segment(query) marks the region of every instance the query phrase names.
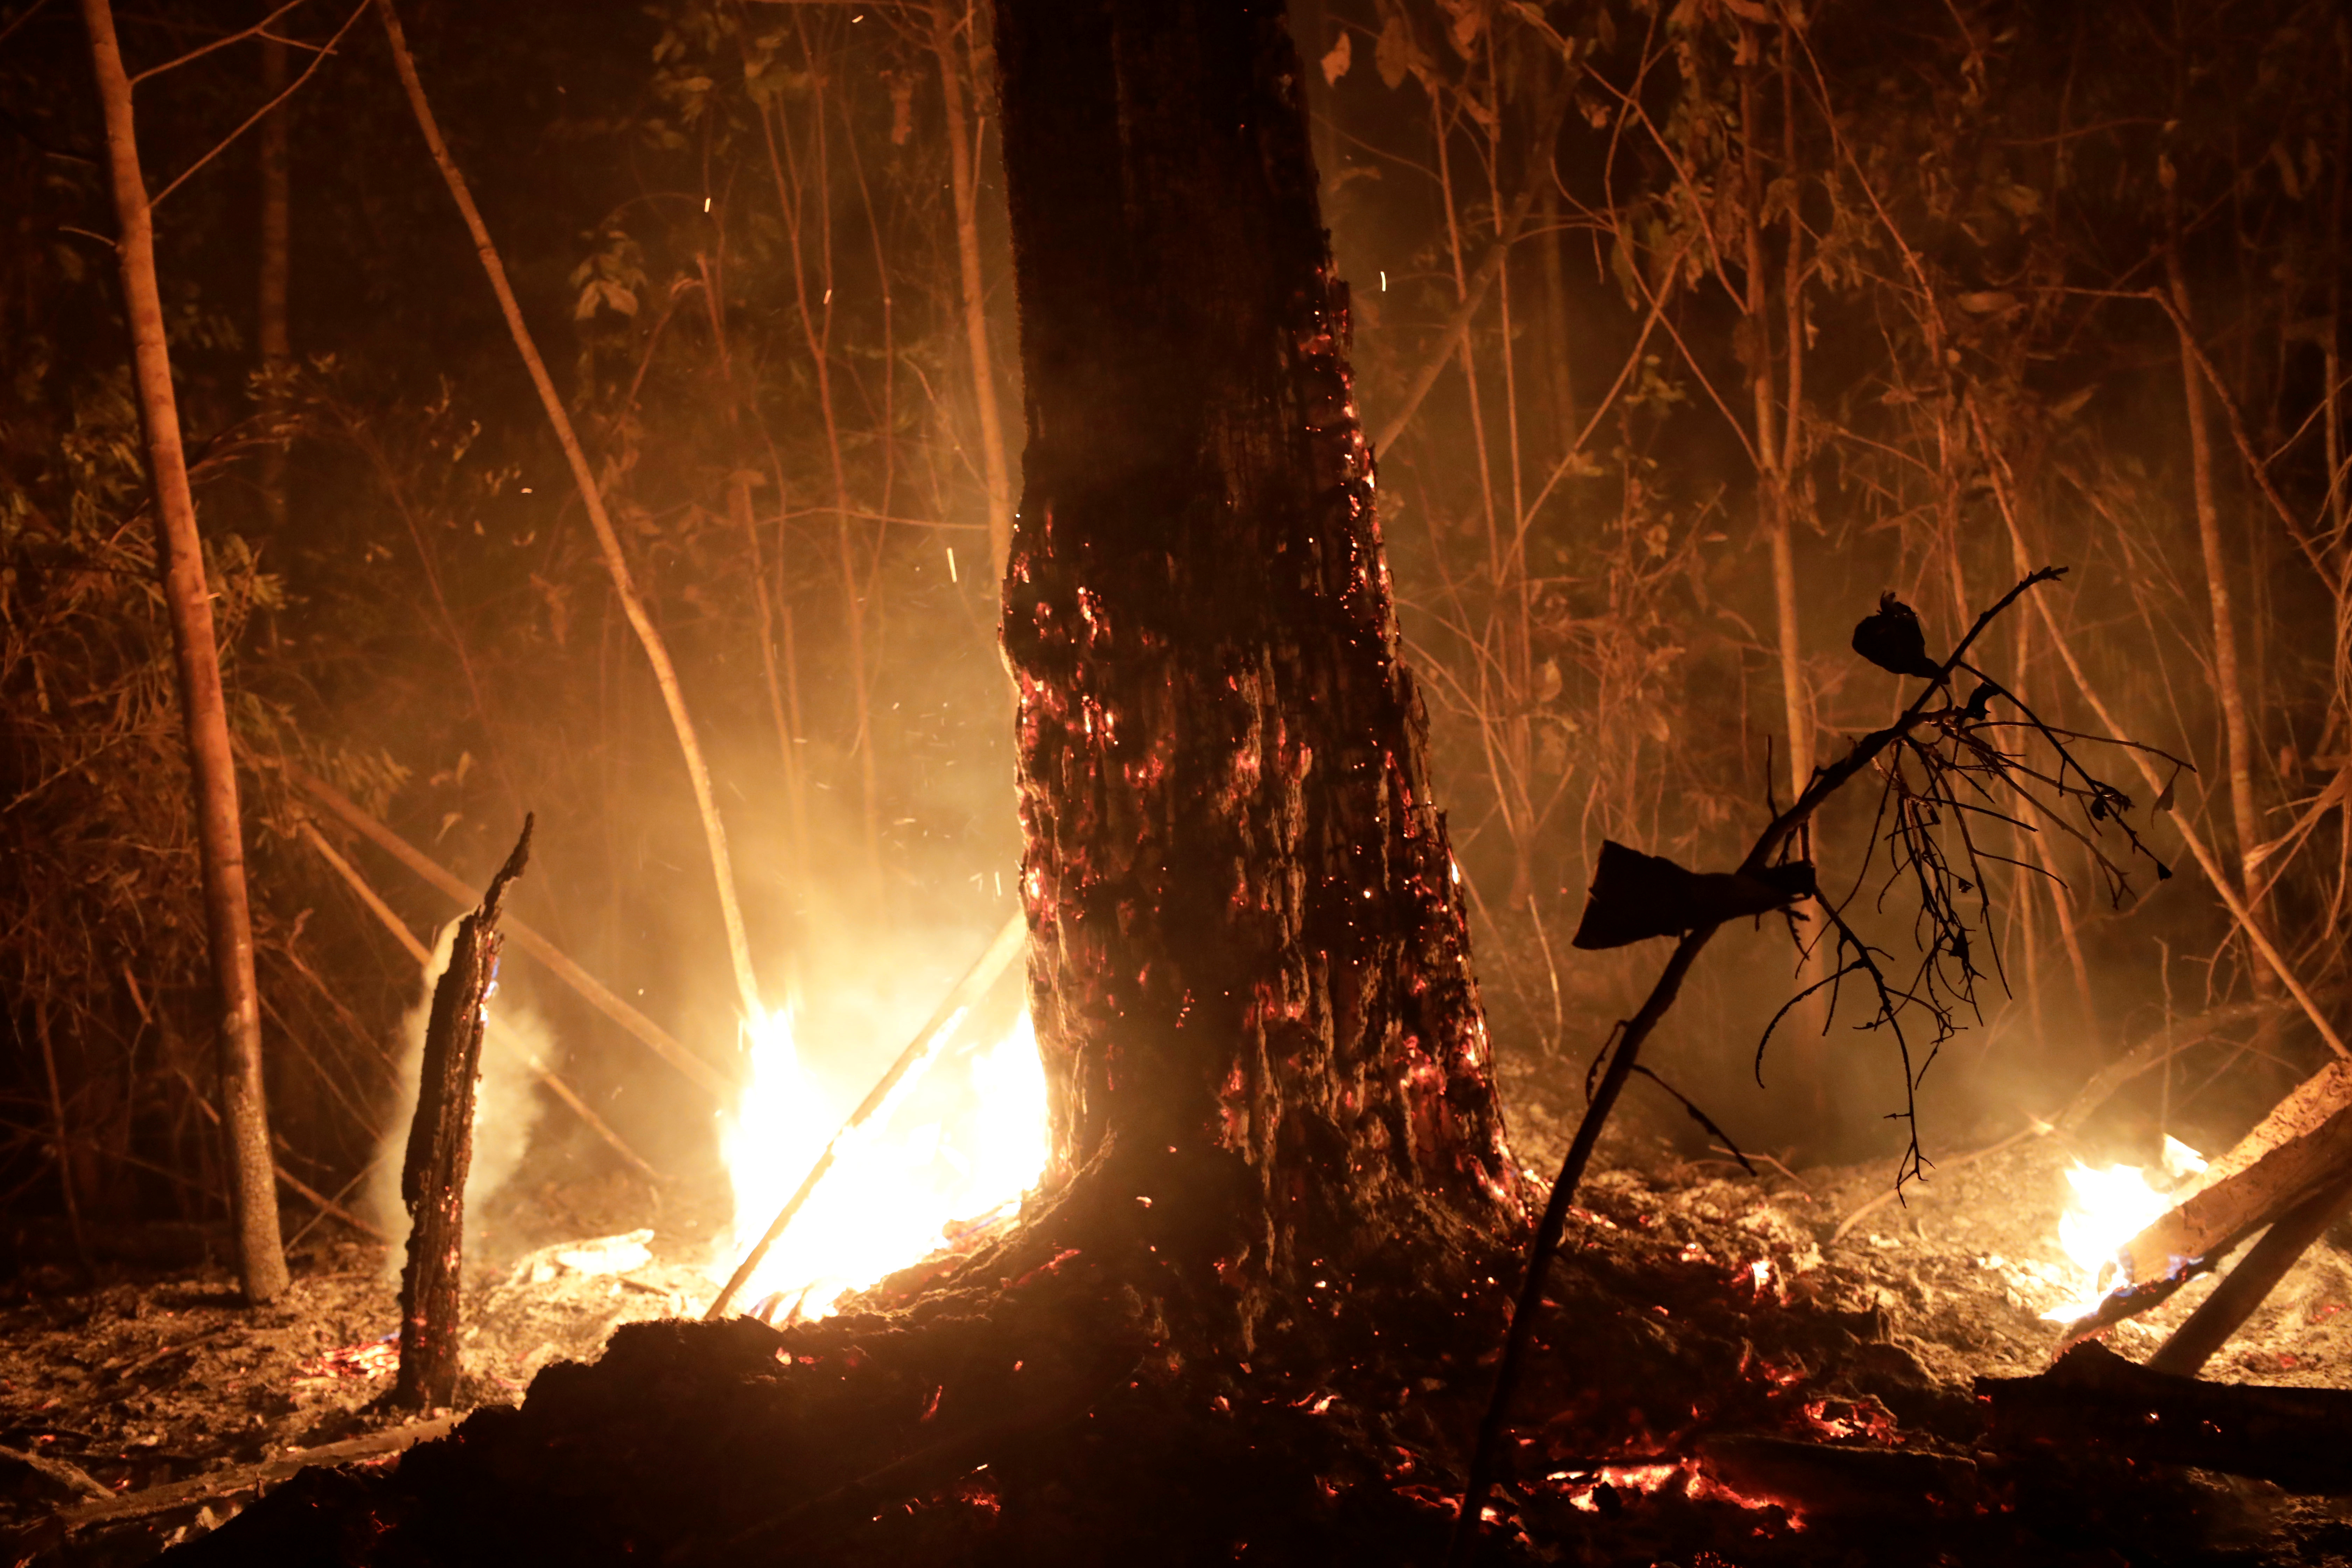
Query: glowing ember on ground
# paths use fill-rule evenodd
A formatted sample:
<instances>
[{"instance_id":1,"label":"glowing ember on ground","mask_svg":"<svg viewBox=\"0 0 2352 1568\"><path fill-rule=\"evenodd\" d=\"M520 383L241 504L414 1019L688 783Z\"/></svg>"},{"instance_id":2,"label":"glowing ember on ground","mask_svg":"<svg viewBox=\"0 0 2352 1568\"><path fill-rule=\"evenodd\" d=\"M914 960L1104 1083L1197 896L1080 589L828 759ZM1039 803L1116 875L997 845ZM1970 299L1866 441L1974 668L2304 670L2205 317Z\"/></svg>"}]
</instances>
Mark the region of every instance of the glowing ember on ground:
<instances>
[{"instance_id":1,"label":"glowing ember on ground","mask_svg":"<svg viewBox=\"0 0 2352 1568\"><path fill-rule=\"evenodd\" d=\"M1598 1511L1602 1505L1593 1496L1599 1486L1607 1485L1621 1492L1631 1490L1646 1495L1656 1492L1671 1479L1688 1479L1689 1474L1678 1461L1639 1465L1605 1466L1592 1471L1559 1471L1548 1478L1555 1483L1566 1483L1570 1505L1585 1511Z\"/></svg>"},{"instance_id":2,"label":"glowing ember on ground","mask_svg":"<svg viewBox=\"0 0 2352 1568\"><path fill-rule=\"evenodd\" d=\"M292 1382L296 1387L315 1388L347 1379L373 1379L396 1371L400 1358L395 1334L378 1340L329 1350L296 1367Z\"/></svg>"},{"instance_id":3,"label":"glowing ember on ground","mask_svg":"<svg viewBox=\"0 0 2352 1568\"><path fill-rule=\"evenodd\" d=\"M2074 1268L2073 1296L2042 1314L2046 1321L2073 1321L2095 1310L2102 1297L2116 1284L2116 1256L2124 1244L2182 1200L2177 1183L2206 1169L2204 1158L2187 1145L2167 1136L2164 1149L2165 1183L2152 1184L2144 1168L2113 1164L2100 1171L2077 1163L2066 1174L2074 1194L2060 1223L2060 1243Z\"/></svg>"},{"instance_id":4,"label":"glowing ember on ground","mask_svg":"<svg viewBox=\"0 0 2352 1568\"><path fill-rule=\"evenodd\" d=\"M738 1297L745 1309L776 1299L775 1316L824 1317L844 1297L919 1260L1015 1205L1040 1175L1049 1148L1045 1079L1026 1012L1001 1039L978 1050L949 1044L940 1058L907 1074L880 1111L837 1150L835 1163ZM859 1098L810 1072L785 1010L752 1031L751 1081L721 1144L735 1197L733 1236L713 1270L725 1279L800 1184ZM941 1033L951 1039L958 1023L950 1020Z\"/></svg>"},{"instance_id":5,"label":"glowing ember on ground","mask_svg":"<svg viewBox=\"0 0 2352 1568\"><path fill-rule=\"evenodd\" d=\"M1748 1510L1780 1510L1790 1529L1801 1531L1806 1526L1801 1512L1779 1498L1743 1493L1690 1461L1608 1466L1591 1471L1559 1471L1547 1478L1556 1486L1560 1486L1570 1506L1584 1512L1606 1512L1626 1494L1654 1495L1671 1489L1694 1500L1725 1502ZM1604 1502L1600 1493L1604 1485L1618 1496Z\"/></svg>"}]
</instances>

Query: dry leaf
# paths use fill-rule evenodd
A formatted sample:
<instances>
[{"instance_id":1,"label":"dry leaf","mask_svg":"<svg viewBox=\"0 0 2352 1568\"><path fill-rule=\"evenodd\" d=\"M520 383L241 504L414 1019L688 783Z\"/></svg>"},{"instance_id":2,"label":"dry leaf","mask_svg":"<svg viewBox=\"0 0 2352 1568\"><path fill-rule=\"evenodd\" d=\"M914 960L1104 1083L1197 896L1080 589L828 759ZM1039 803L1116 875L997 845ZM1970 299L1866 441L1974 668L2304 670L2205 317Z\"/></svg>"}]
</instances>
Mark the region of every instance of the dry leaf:
<instances>
[{"instance_id":1,"label":"dry leaf","mask_svg":"<svg viewBox=\"0 0 2352 1568\"><path fill-rule=\"evenodd\" d=\"M1383 26L1376 49L1376 68L1383 83L1391 89L1399 87L1419 60L1420 53L1412 35L1410 25L1402 14L1391 14Z\"/></svg>"},{"instance_id":2,"label":"dry leaf","mask_svg":"<svg viewBox=\"0 0 2352 1568\"><path fill-rule=\"evenodd\" d=\"M1320 58L1320 67L1328 85L1335 85L1347 72L1352 63L1352 34L1343 30L1335 45Z\"/></svg>"}]
</instances>

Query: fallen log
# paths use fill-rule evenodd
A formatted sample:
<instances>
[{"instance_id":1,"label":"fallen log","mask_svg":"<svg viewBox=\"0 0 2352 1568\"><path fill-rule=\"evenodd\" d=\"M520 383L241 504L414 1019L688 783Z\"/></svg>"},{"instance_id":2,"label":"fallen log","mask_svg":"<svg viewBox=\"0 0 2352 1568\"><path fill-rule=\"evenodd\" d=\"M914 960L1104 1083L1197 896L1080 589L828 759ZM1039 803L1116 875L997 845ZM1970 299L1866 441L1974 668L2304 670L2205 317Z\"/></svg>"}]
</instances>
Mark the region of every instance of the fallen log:
<instances>
[{"instance_id":1,"label":"fallen log","mask_svg":"<svg viewBox=\"0 0 2352 1568\"><path fill-rule=\"evenodd\" d=\"M1991 1436L1996 1446L2011 1448L2089 1449L2126 1460L2181 1465L2268 1480L2293 1490L2338 1494L2352 1491L2352 1391L2216 1384L2142 1367L2093 1342L2075 1345L2047 1372L2028 1378L1976 1378L1975 1393L1990 1407Z\"/></svg>"},{"instance_id":2,"label":"fallen log","mask_svg":"<svg viewBox=\"0 0 2352 1568\"><path fill-rule=\"evenodd\" d=\"M113 1500L114 1494L79 1467L68 1461L42 1454L37 1451L0 1446L0 1460L22 1466L57 1487L89 1500Z\"/></svg>"},{"instance_id":3,"label":"fallen log","mask_svg":"<svg viewBox=\"0 0 2352 1568\"><path fill-rule=\"evenodd\" d=\"M520 839L476 909L463 919L454 942L449 963L434 994L421 1068L419 1097L402 1169L402 1196L412 1220L402 1284L399 1373L389 1402L398 1407L425 1408L453 1404L459 1368L458 1312L463 1243L464 1190L470 1163L472 1125L487 998L494 983L500 944L497 925L503 892L527 866L533 820L527 815Z\"/></svg>"},{"instance_id":4,"label":"fallen log","mask_svg":"<svg viewBox=\"0 0 2352 1568\"><path fill-rule=\"evenodd\" d=\"M2152 1369L2193 1377L2260 1305L2296 1261L2352 1202L2352 1182L2340 1181L2315 1193L2273 1223L2214 1290L2146 1363Z\"/></svg>"}]
</instances>

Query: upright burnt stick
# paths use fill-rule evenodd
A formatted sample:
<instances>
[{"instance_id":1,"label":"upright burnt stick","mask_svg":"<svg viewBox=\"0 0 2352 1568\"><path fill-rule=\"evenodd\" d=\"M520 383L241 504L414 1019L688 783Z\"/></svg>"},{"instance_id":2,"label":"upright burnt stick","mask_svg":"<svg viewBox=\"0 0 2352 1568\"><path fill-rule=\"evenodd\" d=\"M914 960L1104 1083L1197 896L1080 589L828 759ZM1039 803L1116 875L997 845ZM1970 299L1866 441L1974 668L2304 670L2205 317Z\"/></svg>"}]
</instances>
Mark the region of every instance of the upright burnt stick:
<instances>
[{"instance_id":1,"label":"upright burnt stick","mask_svg":"<svg viewBox=\"0 0 2352 1568\"><path fill-rule=\"evenodd\" d=\"M402 1196L412 1221L403 1279L399 1371L392 1403L419 1408L452 1404L459 1365L457 1328L463 1244L463 1194L470 1164L472 1123L488 996L494 984L501 939L496 928L502 894L527 866L533 820L528 814L518 844L490 883L479 906L463 918L447 966L434 993L421 1069L419 1098L403 1163Z\"/></svg>"}]
</instances>

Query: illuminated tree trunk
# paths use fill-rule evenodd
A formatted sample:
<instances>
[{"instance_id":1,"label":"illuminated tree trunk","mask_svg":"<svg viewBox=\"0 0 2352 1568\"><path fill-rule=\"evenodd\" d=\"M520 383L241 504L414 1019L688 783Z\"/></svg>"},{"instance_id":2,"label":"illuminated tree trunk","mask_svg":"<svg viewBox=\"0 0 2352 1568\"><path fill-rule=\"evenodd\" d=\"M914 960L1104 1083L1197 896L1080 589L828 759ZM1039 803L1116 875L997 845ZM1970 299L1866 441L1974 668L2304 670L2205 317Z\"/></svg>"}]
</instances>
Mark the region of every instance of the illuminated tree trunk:
<instances>
[{"instance_id":1,"label":"illuminated tree trunk","mask_svg":"<svg viewBox=\"0 0 2352 1568\"><path fill-rule=\"evenodd\" d=\"M207 582L184 451L153 255L152 211L138 159L130 81L123 65L108 0L82 0L104 119L120 235L117 246L133 354L133 373L157 520L158 552L193 777L199 855L214 974L221 1009L218 1028L220 1090L229 1143L234 1212L245 1296L256 1305L276 1299L289 1284L279 1230L266 1104L253 944L244 866L237 789Z\"/></svg>"},{"instance_id":2,"label":"illuminated tree trunk","mask_svg":"<svg viewBox=\"0 0 2352 1568\"><path fill-rule=\"evenodd\" d=\"M1424 767L1424 718L1398 643L1367 450L1349 383L1346 287L1331 278L1292 44L1270 0L999 0L997 31L1029 441L1006 593L1004 642L1019 682L1018 756L1033 1011L1051 1086L1062 1201L1149 1246L1157 1265L1200 1283L1212 1332L1249 1346L1323 1288L1388 1279L1409 1289L1520 1222L1519 1183L1504 1142L1454 868Z\"/></svg>"},{"instance_id":3,"label":"illuminated tree trunk","mask_svg":"<svg viewBox=\"0 0 2352 1568\"><path fill-rule=\"evenodd\" d=\"M1011 487L989 335L979 227L978 182L963 81L973 48L969 34L959 43L958 32L972 26L969 10L961 26L949 0L932 0L933 45L941 80L957 237L959 273L967 348L971 368L986 492L992 583L1002 585L1008 561L1012 526Z\"/></svg>"}]
</instances>

